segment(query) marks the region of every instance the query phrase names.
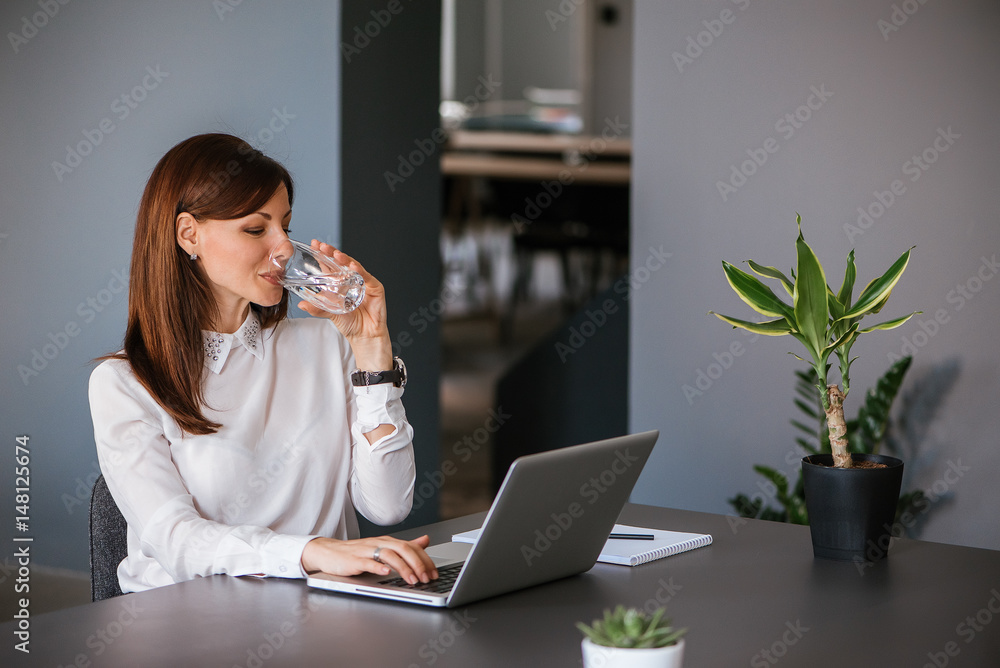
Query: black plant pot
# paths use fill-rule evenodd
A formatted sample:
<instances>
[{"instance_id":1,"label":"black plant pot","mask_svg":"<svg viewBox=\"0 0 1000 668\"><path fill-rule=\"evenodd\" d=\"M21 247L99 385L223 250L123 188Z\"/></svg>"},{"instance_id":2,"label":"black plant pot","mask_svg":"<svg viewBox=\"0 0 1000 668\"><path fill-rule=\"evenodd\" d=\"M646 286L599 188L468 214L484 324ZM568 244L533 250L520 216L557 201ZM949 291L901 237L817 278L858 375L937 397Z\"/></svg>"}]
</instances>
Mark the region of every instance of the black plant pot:
<instances>
[{"instance_id":1,"label":"black plant pot","mask_svg":"<svg viewBox=\"0 0 1000 668\"><path fill-rule=\"evenodd\" d=\"M862 469L834 469L832 454L805 456L802 461L803 482L815 558L854 561L879 561L887 556L903 474L903 462L896 458L883 455L851 454L854 461L870 461L885 464L886 468Z\"/></svg>"}]
</instances>

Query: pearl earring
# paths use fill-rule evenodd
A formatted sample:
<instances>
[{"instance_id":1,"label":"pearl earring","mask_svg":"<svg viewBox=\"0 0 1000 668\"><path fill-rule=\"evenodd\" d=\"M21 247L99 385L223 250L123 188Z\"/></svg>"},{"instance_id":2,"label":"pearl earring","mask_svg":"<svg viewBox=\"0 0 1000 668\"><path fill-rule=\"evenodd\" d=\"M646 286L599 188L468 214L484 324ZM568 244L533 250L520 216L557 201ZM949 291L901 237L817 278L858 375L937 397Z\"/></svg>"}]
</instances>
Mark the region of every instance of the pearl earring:
<instances>
[{"instance_id":1,"label":"pearl earring","mask_svg":"<svg viewBox=\"0 0 1000 668\"><path fill-rule=\"evenodd\" d=\"M198 255L194 253L192 253L190 254L190 258L193 262L194 261L198 259Z\"/></svg>"}]
</instances>

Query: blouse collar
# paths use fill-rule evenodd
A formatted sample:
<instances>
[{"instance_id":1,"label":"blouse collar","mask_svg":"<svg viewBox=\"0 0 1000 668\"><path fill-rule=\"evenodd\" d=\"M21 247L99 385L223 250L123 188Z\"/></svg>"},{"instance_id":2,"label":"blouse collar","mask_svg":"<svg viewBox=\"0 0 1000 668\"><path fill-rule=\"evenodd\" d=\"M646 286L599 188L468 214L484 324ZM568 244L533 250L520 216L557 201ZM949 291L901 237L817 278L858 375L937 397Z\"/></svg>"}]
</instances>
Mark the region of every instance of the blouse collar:
<instances>
[{"instance_id":1,"label":"blouse collar","mask_svg":"<svg viewBox=\"0 0 1000 668\"><path fill-rule=\"evenodd\" d=\"M229 334L202 330L205 354L205 365L214 373L220 373L228 356L233 348L241 345L259 360L263 360L264 351L260 335L260 323L256 313L250 308L247 318L235 333Z\"/></svg>"}]
</instances>

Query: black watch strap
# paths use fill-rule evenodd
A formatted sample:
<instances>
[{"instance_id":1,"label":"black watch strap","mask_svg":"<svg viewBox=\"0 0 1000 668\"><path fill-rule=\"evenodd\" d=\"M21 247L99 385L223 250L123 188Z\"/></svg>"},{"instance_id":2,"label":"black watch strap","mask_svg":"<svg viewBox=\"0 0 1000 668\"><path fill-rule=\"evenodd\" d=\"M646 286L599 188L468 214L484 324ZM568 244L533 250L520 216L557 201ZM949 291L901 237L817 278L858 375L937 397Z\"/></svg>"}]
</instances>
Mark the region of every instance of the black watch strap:
<instances>
[{"instance_id":1,"label":"black watch strap","mask_svg":"<svg viewBox=\"0 0 1000 668\"><path fill-rule=\"evenodd\" d=\"M406 368L402 361L399 357L393 357L393 368L390 370L375 372L356 370L351 375L352 386L359 387L390 383L397 387L404 387L407 381Z\"/></svg>"}]
</instances>

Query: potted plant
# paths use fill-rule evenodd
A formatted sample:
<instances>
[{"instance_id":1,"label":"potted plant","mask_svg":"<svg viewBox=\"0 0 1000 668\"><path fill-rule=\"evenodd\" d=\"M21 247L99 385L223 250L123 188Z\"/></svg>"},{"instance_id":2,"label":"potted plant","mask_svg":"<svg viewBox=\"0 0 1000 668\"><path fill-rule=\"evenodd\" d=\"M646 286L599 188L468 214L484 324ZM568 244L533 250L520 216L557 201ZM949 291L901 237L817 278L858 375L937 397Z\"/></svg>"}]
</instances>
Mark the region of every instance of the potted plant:
<instances>
[{"instance_id":1,"label":"potted plant","mask_svg":"<svg viewBox=\"0 0 1000 668\"><path fill-rule=\"evenodd\" d=\"M895 362L865 395L855 418L845 420L851 453L878 454L884 442L887 447L898 448L902 447L890 434L890 412L913 358L908 355ZM776 468L757 464L752 468L767 481L758 485L762 491L769 487L777 507L770 505L764 495L738 493L727 501L740 517L809 525L805 504L805 496L800 467L795 481ZM815 372L810 370L796 370L795 405L804 415L804 421L792 419L790 423L803 433L794 440L808 454L830 453L829 435ZM920 488L900 493L895 513L896 522L908 524L907 529L913 529L912 520L902 522L902 518L925 517L931 511L931 501ZM916 425L927 419L915 405L925 393L918 391L921 382L917 380L918 388L916 395L905 402L897 419L899 425L908 424L906 432L917 432Z\"/></svg>"},{"instance_id":2,"label":"potted plant","mask_svg":"<svg viewBox=\"0 0 1000 668\"><path fill-rule=\"evenodd\" d=\"M614 611L605 610L603 619L594 620L590 626L578 621L577 626L585 635L582 646L584 668L680 668L683 658L685 629L676 629L671 626L671 620L664 617L665 609L660 607L651 616L639 610L618 605Z\"/></svg>"},{"instance_id":3,"label":"potted plant","mask_svg":"<svg viewBox=\"0 0 1000 668\"><path fill-rule=\"evenodd\" d=\"M809 359L794 355L810 364L816 375L827 426L832 454L809 455L802 460L803 480L815 557L874 561L886 556L904 465L899 459L883 455L849 453L843 402L850 389L851 349L860 334L878 330L890 330L901 325L918 312L861 329L861 319L881 311L908 264L911 248L904 252L883 275L873 280L853 300L856 272L854 250L849 253L843 282L837 293L828 285L823 267L802 234L801 219L797 214L796 266L790 278L775 268L748 261L750 269L760 277L777 280L791 299L791 305L780 299L761 280L723 260L724 275L737 295L754 310L770 319L758 323L712 313L732 326L767 336L791 335L805 347ZM841 385L829 382L830 358L834 353L838 360Z\"/></svg>"}]
</instances>

